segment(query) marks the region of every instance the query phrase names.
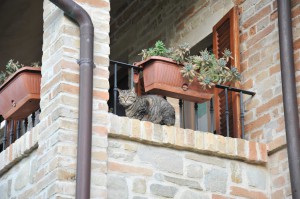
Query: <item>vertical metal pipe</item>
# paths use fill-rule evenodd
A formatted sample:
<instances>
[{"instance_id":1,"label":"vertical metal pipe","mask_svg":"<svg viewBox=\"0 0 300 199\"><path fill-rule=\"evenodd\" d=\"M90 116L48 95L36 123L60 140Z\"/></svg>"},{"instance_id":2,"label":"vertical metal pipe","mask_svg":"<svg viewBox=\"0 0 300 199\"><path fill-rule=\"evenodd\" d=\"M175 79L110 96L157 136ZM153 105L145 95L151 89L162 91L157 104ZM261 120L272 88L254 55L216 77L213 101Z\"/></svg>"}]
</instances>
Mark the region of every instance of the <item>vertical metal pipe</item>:
<instances>
[{"instance_id":1,"label":"vertical metal pipe","mask_svg":"<svg viewBox=\"0 0 300 199\"><path fill-rule=\"evenodd\" d=\"M114 114L117 114L117 90L118 92L117 85L117 70L118 66L115 62L114 67Z\"/></svg>"},{"instance_id":2,"label":"vertical metal pipe","mask_svg":"<svg viewBox=\"0 0 300 199\"><path fill-rule=\"evenodd\" d=\"M196 103L194 104L195 116L195 130L198 130L198 103Z\"/></svg>"},{"instance_id":3,"label":"vertical metal pipe","mask_svg":"<svg viewBox=\"0 0 300 199\"><path fill-rule=\"evenodd\" d=\"M90 190L91 168L91 160L92 126L92 117L93 95L93 70L94 64L93 60L94 38L94 27L91 19L88 13L80 6L72 0L49 0L65 12L66 15L70 17L76 22L77 22L80 28L80 50L79 71L80 75L79 80L79 107L78 130L77 162L76 177L76 199L86 199L90 198Z\"/></svg>"},{"instance_id":4,"label":"vertical metal pipe","mask_svg":"<svg viewBox=\"0 0 300 199\"><path fill-rule=\"evenodd\" d=\"M242 133L241 138L243 139L245 138L244 131L244 107L243 96L243 92L240 92L240 108L241 112L240 110L241 125L241 135Z\"/></svg>"},{"instance_id":5,"label":"vertical metal pipe","mask_svg":"<svg viewBox=\"0 0 300 199\"><path fill-rule=\"evenodd\" d=\"M210 123L211 127L210 125L211 129L211 133L214 133L214 112L213 99L210 99Z\"/></svg>"},{"instance_id":6,"label":"vertical metal pipe","mask_svg":"<svg viewBox=\"0 0 300 199\"><path fill-rule=\"evenodd\" d=\"M10 132L9 136L10 134L9 139L9 144L10 146L13 142L14 134L14 120L11 120L10 123Z\"/></svg>"},{"instance_id":7,"label":"vertical metal pipe","mask_svg":"<svg viewBox=\"0 0 300 199\"><path fill-rule=\"evenodd\" d=\"M229 89L225 88L225 110L226 124L226 134L228 138L229 136L229 114L228 99L228 90Z\"/></svg>"},{"instance_id":8,"label":"vertical metal pipe","mask_svg":"<svg viewBox=\"0 0 300 199\"><path fill-rule=\"evenodd\" d=\"M286 133L288 154L291 187L292 189L292 197L295 199L300 199L300 139L299 122L296 85L295 74L294 58L293 51L293 37L292 33L291 12L291 1L287 0L277 0L278 8L279 41L280 47L281 76L282 80L283 101L284 109L284 113Z\"/></svg>"},{"instance_id":9,"label":"vertical metal pipe","mask_svg":"<svg viewBox=\"0 0 300 199\"><path fill-rule=\"evenodd\" d=\"M3 146L3 150L2 150L3 152L6 148L7 134L7 120L5 120L4 133L3 140L2 138Z\"/></svg>"}]
</instances>

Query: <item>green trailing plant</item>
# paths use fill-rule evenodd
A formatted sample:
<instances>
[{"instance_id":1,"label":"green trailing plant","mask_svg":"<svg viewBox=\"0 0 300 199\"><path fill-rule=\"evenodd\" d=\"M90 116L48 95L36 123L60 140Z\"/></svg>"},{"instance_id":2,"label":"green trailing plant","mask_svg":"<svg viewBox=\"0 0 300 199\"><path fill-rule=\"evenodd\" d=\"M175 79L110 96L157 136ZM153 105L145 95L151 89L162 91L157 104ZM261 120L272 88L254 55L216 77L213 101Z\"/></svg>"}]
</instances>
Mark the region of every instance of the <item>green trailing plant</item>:
<instances>
[{"instance_id":1,"label":"green trailing plant","mask_svg":"<svg viewBox=\"0 0 300 199\"><path fill-rule=\"evenodd\" d=\"M203 87L204 88L210 88L216 84L222 84L230 82L240 81L241 76L236 67L232 66L229 69L228 64L229 60L234 58L232 58L230 50L225 49L221 58L216 58L214 54L209 52L208 50L204 50L199 53L199 55L190 56L190 47L186 44L177 46L179 48L167 48L162 41L157 41L154 47L152 48L142 50L141 56L143 60L147 59L152 56L161 56L165 57L170 58L178 63L182 67L180 71L183 77L187 79L191 83L196 78Z\"/></svg>"},{"instance_id":2,"label":"green trailing plant","mask_svg":"<svg viewBox=\"0 0 300 199\"><path fill-rule=\"evenodd\" d=\"M12 75L18 70L23 67L24 67L24 65L19 63L17 60L15 63L13 59L11 59L11 61L10 59L6 65L5 70L6 71L1 71L0 74L0 85L4 83L6 79L10 77ZM40 67L39 62L35 62L30 65L33 67Z\"/></svg>"}]
</instances>

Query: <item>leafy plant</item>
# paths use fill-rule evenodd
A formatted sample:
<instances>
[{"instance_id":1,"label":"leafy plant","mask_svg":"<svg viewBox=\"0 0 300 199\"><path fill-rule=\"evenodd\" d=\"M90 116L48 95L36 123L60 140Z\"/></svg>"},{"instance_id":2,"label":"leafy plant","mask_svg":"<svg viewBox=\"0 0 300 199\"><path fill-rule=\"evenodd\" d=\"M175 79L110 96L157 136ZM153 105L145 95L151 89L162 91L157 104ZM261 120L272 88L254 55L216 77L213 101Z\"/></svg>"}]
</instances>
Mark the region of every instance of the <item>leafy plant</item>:
<instances>
[{"instance_id":1,"label":"leafy plant","mask_svg":"<svg viewBox=\"0 0 300 199\"><path fill-rule=\"evenodd\" d=\"M7 78L13 74L18 70L23 67L24 67L24 65L19 63L17 60L15 63L13 59L11 59L11 61L10 59L6 65L6 70L1 72L0 73L0 85L4 83ZM39 62L35 62L30 65L33 67L40 67Z\"/></svg>"},{"instance_id":2,"label":"leafy plant","mask_svg":"<svg viewBox=\"0 0 300 199\"><path fill-rule=\"evenodd\" d=\"M152 56L161 56L173 59L175 61L183 67L180 71L183 77L187 79L191 83L196 77L202 87L206 88L208 87L210 88L216 84L223 84L227 82L231 82L240 81L241 76L236 67L231 66L231 70L228 66L229 59L232 59L230 50L225 49L223 53L223 57L217 59L214 54L209 52L206 50L200 52L199 55L190 56L190 48L187 44L179 45L177 49L171 48L166 48L162 41L157 41L154 47L152 48L142 50L141 56L143 60L147 59Z\"/></svg>"}]
</instances>

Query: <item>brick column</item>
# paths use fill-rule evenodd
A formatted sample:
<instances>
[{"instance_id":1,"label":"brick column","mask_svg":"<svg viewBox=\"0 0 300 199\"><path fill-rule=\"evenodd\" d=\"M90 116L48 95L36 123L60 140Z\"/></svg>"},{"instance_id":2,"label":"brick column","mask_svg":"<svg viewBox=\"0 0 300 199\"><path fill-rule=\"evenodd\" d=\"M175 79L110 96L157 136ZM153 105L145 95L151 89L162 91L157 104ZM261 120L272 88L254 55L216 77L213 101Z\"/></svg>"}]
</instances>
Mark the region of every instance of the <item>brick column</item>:
<instances>
[{"instance_id":1,"label":"brick column","mask_svg":"<svg viewBox=\"0 0 300 199\"><path fill-rule=\"evenodd\" d=\"M48 198L56 196L75 197L75 189L78 122L79 70L79 65L76 63L79 58L79 29L77 25L64 16L63 12L48 0L44 0L44 27L42 69L41 102L41 114L40 118L44 128L40 134L38 151L41 155L38 159L38 172L42 175L37 187L37 198ZM93 105L92 168L91 189L91 198L106 198L107 193L106 188L107 152L107 128L109 124L107 101L109 97L108 91L109 87L108 77L109 55L110 51L109 44L109 23L110 17L109 13L110 7L109 0L76 0L90 15L94 24L95 29L94 56L95 67L94 72Z\"/></svg>"}]
</instances>

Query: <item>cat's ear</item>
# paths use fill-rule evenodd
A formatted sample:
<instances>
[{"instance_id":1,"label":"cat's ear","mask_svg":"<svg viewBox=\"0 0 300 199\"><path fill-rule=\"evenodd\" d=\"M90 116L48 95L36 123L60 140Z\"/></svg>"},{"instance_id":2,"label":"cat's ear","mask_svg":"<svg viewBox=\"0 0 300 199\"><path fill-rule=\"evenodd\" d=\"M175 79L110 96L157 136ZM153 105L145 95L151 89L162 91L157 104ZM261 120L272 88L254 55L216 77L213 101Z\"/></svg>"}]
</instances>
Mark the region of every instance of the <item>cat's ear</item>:
<instances>
[{"instance_id":1,"label":"cat's ear","mask_svg":"<svg viewBox=\"0 0 300 199\"><path fill-rule=\"evenodd\" d=\"M120 94L122 90L118 88L117 89Z\"/></svg>"},{"instance_id":2,"label":"cat's ear","mask_svg":"<svg viewBox=\"0 0 300 199\"><path fill-rule=\"evenodd\" d=\"M130 92L135 93L135 90L134 86L131 90L130 88Z\"/></svg>"}]
</instances>

